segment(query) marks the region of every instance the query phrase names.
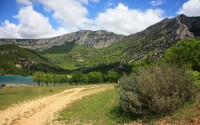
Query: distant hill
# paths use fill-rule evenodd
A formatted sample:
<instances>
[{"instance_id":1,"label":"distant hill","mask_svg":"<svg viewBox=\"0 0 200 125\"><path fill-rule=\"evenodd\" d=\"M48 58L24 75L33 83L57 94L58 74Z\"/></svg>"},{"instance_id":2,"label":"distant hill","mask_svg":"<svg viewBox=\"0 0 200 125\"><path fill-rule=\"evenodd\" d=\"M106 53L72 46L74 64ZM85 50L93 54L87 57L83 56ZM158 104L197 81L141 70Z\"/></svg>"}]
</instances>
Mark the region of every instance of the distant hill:
<instances>
[{"instance_id":1,"label":"distant hill","mask_svg":"<svg viewBox=\"0 0 200 125\"><path fill-rule=\"evenodd\" d=\"M63 70L55 65L54 65L47 60L47 59L36 52L34 51L22 48L19 47L15 45L8 44L6 45L0 45L0 75L8 75L6 74L14 75L12 74L19 75L28 75L32 74L32 72L40 70L43 71L50 71L54 72L63 71Z\"/></svg>"}]
</instances>

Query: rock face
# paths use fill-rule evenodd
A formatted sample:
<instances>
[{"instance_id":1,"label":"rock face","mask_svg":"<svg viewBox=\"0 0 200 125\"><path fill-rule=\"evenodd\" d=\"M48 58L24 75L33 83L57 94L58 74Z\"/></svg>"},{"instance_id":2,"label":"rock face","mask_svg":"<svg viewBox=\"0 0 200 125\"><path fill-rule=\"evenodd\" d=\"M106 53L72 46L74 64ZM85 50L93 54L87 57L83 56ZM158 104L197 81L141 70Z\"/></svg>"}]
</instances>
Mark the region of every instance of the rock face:
<instances>
[{"instance_id":1,"label":"rock face","mask_svg":"<svg viewBox=\"0 0 200 125\"><path fill-rule=\"evenodd\" d=\"M173 39L181 39L188 38L200 35L200 17L188 17L182 14L183 15L180 15L175 18L169 19L167 18L156 24L151 26L145 30L137 34L142 35L148 35L153 33L157 33L157 35L159 35L163 37L167 37Z\"/></svg>"},{"instance_id":2,"label":"rock face","mask_svg":"<svg viewBox=\"0 0 200 125\"><path fill-rule=\"evenodd\" d=\"M42 39L0 39L0 45L3 44L15 44L21 47L36 50L44 50L50 48L54 46L57 46L65 44L65 42L69 42L74 41L77 43L75 44L90 46L88 47L99 48L97 49L107 47L121 40L124 36L115 34L114 33L101 30L97 31L91 31L83 30L77 32L71 33L64 35L52 38Z\"/></svg>"},{"instance_id":3,"label":"rock face","mask_svg":"<svg viewBox=\"0 0 200 125\"><path fill-rule=\"evenodd\" d=\"M169 19L167 18L156 24L149 27L145 30L141 32L131 35L125 38L129 40L131 44L129 48L128 48L126 52L128 56L132 59L137 60L145 57L147 54L151 56L155 57L155 59L159 59L162 55L166 49L177 43L179 40L187 38L191 38L196 36L200 36L200 17L188 17L184 15L180 15L175 18Z\"/></svg>"}]
</instances>

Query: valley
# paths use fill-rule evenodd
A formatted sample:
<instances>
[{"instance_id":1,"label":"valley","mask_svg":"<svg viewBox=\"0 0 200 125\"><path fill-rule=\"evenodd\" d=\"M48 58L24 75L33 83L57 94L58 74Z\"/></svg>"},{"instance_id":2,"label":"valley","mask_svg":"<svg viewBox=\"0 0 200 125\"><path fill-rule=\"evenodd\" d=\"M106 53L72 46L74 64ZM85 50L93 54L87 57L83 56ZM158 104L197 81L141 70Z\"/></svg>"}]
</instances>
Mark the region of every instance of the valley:
<instances>
[{"instance_id":1,"label":"valley","mask_svg":"<svg viewBox=\"0 0 200 125\"><path fill-rule=\"evenodd\" d=\"M33 55L27 54L25 58L21 53L22 59L26 60L28 58L33 61L27 61L27 63L31 63L36 62L33 69L37 71L54 72L60 72L79 71L88 71L110 66L109 70L117 71L121 73L130 71L132 65L146 59L148 55L153 61L159 60L162 56L166 49L176 44L181 39L191 38L199 36L200 26L199 17L188 17L184 15L180 15L175 18L171 19L166 19L156 24L149 27L143 31L132 35L126 36L119 35L112 33L104 31L80 31L75 33L71 33L66 35L48 39L42 39L18 40L0 39L1 47L6 46L10 49L10 48L17 48L13 45L11 47L10 44L16 44L19 48L20 52L24 50L23 48L28 48L32 50L26 50ZM123 65L130 67L130 69L119 69ZM13 67L16 69L17 62L15 60ZM1 50L1 56L3 56L3 47ZM7 74L11 71L7 71L3 74ZM32 57L35 54L38 58ZM17 57L20 63L20 57ZM25 67L19 68L24 69ZM4 69L0 71L4 71ZM0 62L3 63L4 61ZM48 67L50 68L43 68Z\"/></svg>"},{"instance_id":2,"label":"valley","mask_svg":"<svg viewBox=\"0 0 200 125\"><path fill-rule=\"evenodd\" d=\"M18 87L6 86L7 82L0 88L0 98L5 101L0 102L1 109L0 114L1 119L0 124L36 124L40 125L47 124L143 124L199 124L200 108L199 104L200 100L200 27L200 17L191 17L181 14L174 18L167 18L153 25L138 33L127 35L122 35L102 30L93 31L87 30L82 30L51 38L31 39L0 39L0 75L7 75L32 76L33 81L38 84L33 86Z\"/></svg>"}]
</instances>

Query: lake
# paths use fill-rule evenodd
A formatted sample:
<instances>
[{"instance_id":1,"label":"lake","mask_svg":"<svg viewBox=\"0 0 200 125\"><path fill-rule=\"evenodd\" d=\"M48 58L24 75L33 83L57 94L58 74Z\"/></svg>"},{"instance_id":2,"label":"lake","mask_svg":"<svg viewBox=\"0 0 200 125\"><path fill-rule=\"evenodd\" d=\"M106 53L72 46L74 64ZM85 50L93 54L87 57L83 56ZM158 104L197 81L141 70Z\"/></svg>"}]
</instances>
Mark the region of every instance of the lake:
<instances>
[{"instance_id":1,"label":"lake","mask_svg":"<svg viewBox=\"0 0 200 125\"><path fill-rule=\"evenodd\" d=\"M30 76L0 76L0 84L20 84L33 85L37 85L37 83L32 81L32 77Z\"/></svg>"}]
</instances>

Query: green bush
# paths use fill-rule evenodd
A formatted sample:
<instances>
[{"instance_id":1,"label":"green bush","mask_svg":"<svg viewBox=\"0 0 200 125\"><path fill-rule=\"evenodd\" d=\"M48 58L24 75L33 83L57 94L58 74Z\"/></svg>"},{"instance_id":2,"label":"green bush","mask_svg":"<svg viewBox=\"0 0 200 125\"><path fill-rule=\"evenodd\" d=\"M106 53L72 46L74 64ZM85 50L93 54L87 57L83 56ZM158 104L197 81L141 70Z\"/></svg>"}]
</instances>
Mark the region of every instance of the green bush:
<instances>
[{"instance_id":1,"label":"green bush","mask_svg":"<svg viewBox=\"0 0 200 125\"><path fill-rule=\"evenodd\" d=\"M103 80L102 73L100 72L91 72L87 74L88 78L88 82L91 83L99 83L103 82Z\"/></svg>"},{"instance_id":2,"label":"green bush","mask_svg":"<svg viewBox=\"0 0 200 125\"><path fill-rule=\"evenodd\" d=\"M192 72L195 83L195 85L200 86L200 72L196 71L194 71Z\"/></svg>"},{"instance_id":3,"label":"green bush","mask_svg":"<svg viewBox=\"0 0 200 125\"><path fill-rule=\"evenodd\" d=\"M40 86L42 81L43 81L44 73L45 72L37 71L39 72L35 72L33 75L33 81L37 82L38 84L38 86Z\"/></svg>"},{"instance_id":4,"label":"green bush","mask_svg":"<svg viewBox=\"0 0 200 125\"><path fill-rule=\"evenodd\" d=\"M128 112L135 115L159 114L165 114L173 111L177 109L186 102L189 101L195 97L196 93L196 88L194 84L193 83L193 79L192 74L189 74L183 69L178 68L174 66L153 66L148 68L140 70L140 76L134 75L136 74L131 74L130 76L124 75L120 80L120 105L123 111Z\"/></svg>"},{"instance_id":5,"label":"green bush","mask_svg":"<svg viewBox=\"0 0 200 125\"><path fill-rule=\"evenodd\" d=\"M118 73L114 71L109 71L106 76L106 81L112 83L117 83L118 79L119 81L119 77L120 77Z\"/></svg>"},{"instance_id":6,"label":"green bush","mask_svg":"<svg viewBox=\"0 0 200 125\"><path fill-rule=\"evenodd\" d=\"M80 72L76 72L72 74L72 81L76 84L77 84L82 82L82 73Z\"/></svg>"},{"instance_id":7,"label":"green bush","mask_svg":"<svg viewBox=\"0 0 200 125\"><path fill-rule=\"evenodd\" d=\"M200 72L200 39L198 38L192 38L194 39L190 39L182 40L177 44L168 49L167 50L165 53L163 58L164 62L172 64L176 64L179 67L187 66L191 69Z\"/></svg>"}]
</instances>

